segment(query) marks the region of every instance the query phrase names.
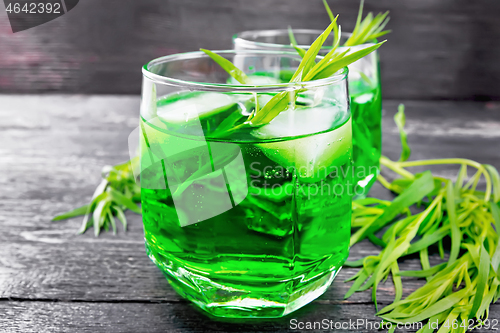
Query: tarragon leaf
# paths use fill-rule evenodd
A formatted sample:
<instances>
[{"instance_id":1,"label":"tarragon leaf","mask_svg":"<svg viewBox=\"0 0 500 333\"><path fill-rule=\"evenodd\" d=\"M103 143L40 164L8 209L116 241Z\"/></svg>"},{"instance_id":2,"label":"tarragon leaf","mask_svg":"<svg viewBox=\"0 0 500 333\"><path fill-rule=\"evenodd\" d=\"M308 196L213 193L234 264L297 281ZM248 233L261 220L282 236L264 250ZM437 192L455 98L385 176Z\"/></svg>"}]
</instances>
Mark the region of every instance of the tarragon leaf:
<instances>
[{"instance_id":1,"label":"tarragon leaf","mask_svg":"<svg viewBox=\"0 0 500 333\"><path fill-rule=\"evenodd\" d=\"M55 216L52 220L53 221L58 221L67 219L75 217L84 215L87 213L89 205L84 205L69 212Z\"/></svg>"},{"instance_id":2,"label":"tarragon leaf","mask_svg":"<svg viewBox=\"0 0 500 333\"><path fill-rule=\"evenodd\" d=\"M387 41L383 41L376 44L362 49L349 54L343 57L329 62L325 65L321 71L312 71L306 76L306 80L314 80L319 79L326 78L330 76L335 73L342 68L349 65L354 62L366 56L376 50Z\"/></svg>"},{"instance_id":3,"label":"tarragon leaf","mask_svg":"<svg viewBox=\"0 0 500 333\"><path fill-rule=\"evenodd\" d=\"M209 50L205 49L199 49L202 51L218 64L230 75L240 83L243 84L250 84L251 82L247 75L230 61L223 57Z\"/></svg>"},{"instance_id":4,"label":"tarragon leaf","mask_svg":"<svg viewBox=\"0 0 500 333\"><path fill-rule=\"evenodd\" d=\"M500 209L496 203L492 201L490 203L490 207L491 213L495 222L495 229L497 234L498 240L496 246L496 248L491 260L491 263L494 270L496 272L500 280L500 266L499 268L500 262Z\"/></svg>"},{"instance_id":5,"label":"tarragon leaf","mask_svg":"<svg viewBox=\"0 0 500 333\"><path fill-rule=\"evenodd\" d=\"M450 230L449 226L445 226L434 232L427 234L416 242L412 243L406 254L408 255L411 254L418 252L436 243L440 240L447 236L449 234Z\"/></svg>"},{"instance_id":6,"label":"tarragon leaf","mask_svg":"<svg viewBox=\"0 0 500 333\"><path fill-rule=\"evenodd\" d=\"M330 24L325 30L312 44L308 49L297 69L289 82L296 82L303 81L310 69L315 65L315 61L318 54L326 39L331 32L333 28L336 24L336 19L330 23Z\"/></svg>"},{"instance_id":7,"label":"tarragon leaf","mask_svg":"<svg viewBox=\"0 0 500 333\"><path fill-rule=\"evenodd\" d=\"M113 199L114 200L121 205L122 205L126 207L136 213L141 214L142 214L142 212L141 208L136 205L133 201L125 196L121 193L112 188L108 188L109 193Z\"/></svg>"},{"instance_id":8,"label":"tarragon leaf","mask_svg":"<svg viewBox=\"0 0 500 333\"><path fill-rule=\"evenodd\" d=\"M290 43L303 59L307 51L299 47L295 38L292 28L289 25L288 30L288 31L290 42Z\"/></svg>"},{"instance_id":9,"label":"tarragon leaf","mask_svg":"<svg viewBox=\"0 0 500 333\"><path fill-rule=\"evenodd\" d=\"M99 203L99 202L104 200L107 198L107 194L108 193L104 192L93 198L93 199L87 208L87 211L82 222L82 224L78 232L79 233L81 234L85 232L90 224L94 224L95 226L96 221L93 221L92 213L93 213L95 208ZM98 191L94 192L97 193Z\"/></svg>"},{"instance_id":10,"label":"tarragon leaf","mask_svg":"<svg viewBox=\"0 0 500 333\"><path fill-rule=\"evenodd\" d=\"M111 210L108 209L107 213L107 217L111 224L114 236L117 232L116 226L116 222L112 213L111 214Z\"/></svg>"},{"instance_id":11,"label":"tarragon leaf","mask_svg":"<svg viewBox=\"0 0 500 333\"><path fill-rule=\"evenodd\" d=\"M476 287L477 289L474 295L474 300L472 308L470 312L470 316L480 318L478 311L481 305L485 290L488 279L490 268L490 258L488 253L483 244L481 244L480 251L480 257L478 270L477 285Z\"/></svg>"},{"instance_id":12,"label":"tarragon leaf","mask_svg":"<svg viewBox=\"0 0 500 333\"><path fill-rule=\"evenodd\" d=\"M455 195L460 196L460 193L462 188L464 184L464 182L467 178L467 165L463 164L462 164L459 170L455 184L454 188L455 192Z\"/></svg>"},{"instance_id":13,"label":"tarragon leaf","mask_svg":"<svg viewBox=\"0 0 500 333\"><path fill-rule=\"evenodd\" d=\"M312 78L319 73L326 69L327 66L335 61L339 60L346 56L346 54L350 52L350 48L339 53L335 51L337 49L333 49L320 60L313 68L309 73L307 79Z\"/></svg>"},{"instance_id":14,"label":"tarragon leaf","mask_svg":"<svg viewBox=\"0 0 500 333\"><path fill-rule=\"evenodd\" d=\"M306 50L305 50L301 48L296 45L293 45L292 43L292 45L294 48L303 59L306 54Z\"/></svg>"},{"instance_id":15,"label":"tarragon leaf","mask_svg":"<svg viewBox=\"0 0 500 333\"><path fill-rule=\"evenodd\" d=\"M402 280L400 275L398 275L399 271L399 267L397 261L394 261L391 267L391 269L393 276L393 280L395 291L395 297L394 301L396 302L400 300L401 300L403 292Z\"/></svg>"},{"instance_id":16,"label":"tarragon leaf","mask_svg":"<svg viewBox=\"0 0 500 333\"><path fill-rule=\"evenodd\" d=\"M462 235L459 227L456 212L455 194L452 183L453 182L449 181L446 187L446 206L447 210L448 218L451 228L451 236L452 244L451 249L450 256L448 260L448 265L450 265L457 260L459 254Z\"/></svg>"},{"instance_id":17,"label":"tarragon leaf","mask_svg":"<svg viewBox=\"0 0 500 333\"><path fill-rule=\"evenodd\" d=\"M424 278L431 277L446 267L447 263L441 263L426 270L414 271L401 271L397 274L401 276L414 277Z\"/></svg>"},{"instance_id":18,"label":"tarragon leaf","mask_svg":"<svg viewBox=\"0 0 500 333\"><path fill-rule=\"evenodd\" d=\"M365 258L362 258L355 261L349 261L347 260L344 264L344 266L349 267L359 267L363 266L363 263Z\"/></svg>"},{"instance_id":19,"label":"tarragon leaf","mask_svg":"<svg viewBox=\"0 0 500 333\"><path fill-rule=\"evenodd\" d=\"M93 219L95 236L98 236L100 232L104 218L105 218L105 214L103 214L104 209L106 205L108 205L109 201L107 200L102 200L97 204L96 208L93 213Z\"/></svg>"},{"instance_id":20,"label":"tarragon leaf","mask_svg":"<svg viewBox=\"0 0 500 333\"><path fill-rule=\"evenodd\" d=\"M470 289L463 289L440 300L429 307L425 310L416 315L411 317L401 318L396 318L390 315L381 314L385 309L376 314L380 317L386 320L399 323L412 323L422 321L440 313L444 312L452 307L470 293Z\"/></svg>"},{"instance_id":21,"label":"tarragon leaf","mask_svg":"<svg viewBox=\"0 0 500 333\"><path fill-rule=\"evenodd\" d=\"M292 45L298 45L292 29L291 26L288 26L288 32L291 46Z\"/></svg>"},{"instance_id":22,"label":"tarragon leaf","mask_svg":"<svg viewBox=\"0 0 500 333\"><path fill-rule=\"evenodd\" d=\"M331 22L333 22L337 19L336 18L333 14L326 0L322 0L324 5ZM333 29L334 35L333 47L335 48L336 46L336 42L337 38L340 38L340 35L339 28L336 24Z\"/></svg>"},{"instance_id":23,"label":"tarragon leaf","mask_svg":"<svg viewBox=\"0 0 500 333\"><path fill-rule=\"evenodd\" d=\"M395 114L394 119L399 131L402 148L401 154L399 160L400 161L407 161L411 154L411 150L408 144L406 131L405 130L406 119L405 114L405 107L402 103L398 107L398 112Z\"/></svg>"},{"instance_id":24,"label":"tarragon leaf","mask_svg":"<svg viewBox=\"0 0 500 333\"><path fill-rule=\"evenodd\" d=\"M355 27L351 35L348 39L344 45L347 46L352 46L359 45L374 41L375 39L384 35L390 32L390 30L383 31L389 20L388 16L389 12L383 13L379 13L374 17L372 12L368 13L364 20L362 16L364 4L364 0L362 0L359 9Z\"/></svg>"},{"instance_id":25,"label":"tarragon leaf","mask_svg":"<svg viewBox=\"0 0 500 333\"><path fill-rule=\"evenodd\" d=\"M358 45L363 44L367 42L372 41L376 38L389 32L390 31L382 31L382 30L388 22L389 19L386 20L387 15L388 17L389 12L382 14L377 14L374 18L370 12L365 19L360 27L361 32L357 35L350 42L349 40L350 45Z\"/></svg>"},{"instance_id":26,"label":"tarragon leaf","mask_svg":"<svg viewBox=\"0 0 500 333\"><path fill-rule=\"evenodd\" d=\"M492 181L493 193L493 198L494 202L499 202L500 200L500 175L498 171L493 166L489 165L484 165L485 169L487 170L490 175Z\"/></svg>"},{"instance_id":27,"label":"tarragon leaf","mask_svg":"<svg viewBox=\"0 0 500 333\"><path fill-rule=\"evenodd\" d=\"M351 238L351 246L363 239L369 234L381 228L392 220L406 208L420 201L424 198L431 192L434 190L434 181L431 172L428 171L423 173L421 177L416 179L411 185L400 194L384 212L373 224L359 230L354 233Z\"/></svg>"},{"instance_id":28,"label":"tarragon leaf","mask_svg":"<svg viewBox=\"0 0 500 333\"><path fill-rule=\"evenodd\" d=\"M354 36L355 36L359 33L362 20L362 17L364 5L364 0L361 0L360 2L360 6L358 10L358 15L356 21L355 27L352 33L351 37ZM346 46L348 46L349 39L346 43Z\"/></svg>"},{"instance_id":29,"label":"tarragon leaf","mask_svg":"<svg viewBox=\"0 0 500 333\"><path fill-rule=\"evenodd\" d=\"M295 95L293 91L282 91L274 96L262 109L256 112L255 116L251 119L251 123L255 126L269 123L273 119L281 112L287 109L289 104L290 100L294 100L294 95Z\"/></svg>"},{"instance_id":30,"label":"tarragon leaf","mask_svg":"<svg viewBox=\"0 0 500 333\"><path fill-rule=\"evenodd\" d=\"M124 230L127 230L127 221L122 209L119 207L115 206L111 208L115 211L117 217L121 222L123 226Z\"/></svg>"}]
</instances>

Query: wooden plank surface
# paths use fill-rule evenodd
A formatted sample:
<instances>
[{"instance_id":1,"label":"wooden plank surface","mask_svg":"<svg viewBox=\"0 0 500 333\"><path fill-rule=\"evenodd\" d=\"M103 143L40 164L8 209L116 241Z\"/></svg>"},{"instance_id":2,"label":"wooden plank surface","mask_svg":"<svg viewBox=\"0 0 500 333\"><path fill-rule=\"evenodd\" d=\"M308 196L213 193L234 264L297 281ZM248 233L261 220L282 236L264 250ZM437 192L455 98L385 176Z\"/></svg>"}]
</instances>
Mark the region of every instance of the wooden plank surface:
<instances>
[{"instance_id":1,"label":"wooden plank surface","mask_svg":"<svg viewBox=\"0 0 500 333\"><path fill-rule=\"evenodd\" d=\"M12 331L27 333L81 332L155 332L168 333L243 332L387 332L387 330L375 330L379 321L373 317L374 311L369 309L367 305L361 304L336 304L315 302L307 307L300 309L291 315L281 319L245 321L210 319L189 303L98 303L76 302L69 303L57 302L0 302L0 327ZM298 330L299 321L304 325L316 322L322 323L325 318L329 325L344 325L345 329L332 329L328 326L320 330ZM496 305L490 309L490 320L498 320L500 316L500 306ZM415 332L417 327L407 327L396 332ZM495 330L478 329L473 332L485 333L497 332Z\"/></svg>"},{"instance_id":2,"label":"wooden plank surface","mask_svg":"<svg viewBox=\"0 0 500 333\"><path fill-rule=\"evenodd\" d=\"M290 320L294 318L300 321L320 321L324 318L339 321L363 319L378 323L370 293L358 293L348 300L342 299L350 284L341 282L354 273L350 268L342 270L333 286L312 304L283 319L254 323L212 321L173 291L160 272L145 255L140 215L129 213L130 231L114 236L108 233L95 239L90 232L80 237L74 234L81 219L58 222L49 222L54 215L87 202L99 180L99 172L103 165L127 160L127 136L138 123L139 98L134 96L30 96L2 95L0 99L0 307L0 330L30 332L83 331L94 332L151 332L256 331L285 332L290 330ZM500 104L464 102L411 102L406 102L408 132L414 158L463 157L500 167L498 148L500 141ZM392 119L399 101L386 101L384 105L384 151L390 158L397 158L400 149L398 135ZM351 252L351 260L373 253L376 249L367 242L354 247ZM394 295L390 281L379 290L380 307L391 302ZM405 295L423 283L419 280L405 279ZM439 168L435 173L451 177L457 170L453 168ZM419 269L417 258L407 260L401 267ZM389 198L390 194L376 186L372 195ZM494 305L491 311L492 318L500 318L500 305Z\"/></svg>"},{"instance_id":3,"label":"wooden plank surface","mask_svg":"<svg viewBox=\"0 0 500 333\"><path fill-rule=\"evenodd\" d=\"M42 26L12 35L4 7L0 5L0 93L64 92L79 93L140 93L141 66L155 57L173 53L197 50L201 47L212 49L232 48L231 37L239 31L254 29L282 29L290 25L296 28L325 29L329 20L320 0L210 0L84 0L67 14ZM500 76L500 25L498 19L500 12L500 1L490 0L463 1L459 0L366 0L366 9L377 12L391 10L391 20L388 27L394 31L388 37L389 42L381 48L383 96L387 98L412 99L450 99L471 100L500 99L500 91L497 87ZM350 0L329 1L334 11L340 13L340 23L344 31L352 31L359 2Z\"/></svg>"}]
</instances>

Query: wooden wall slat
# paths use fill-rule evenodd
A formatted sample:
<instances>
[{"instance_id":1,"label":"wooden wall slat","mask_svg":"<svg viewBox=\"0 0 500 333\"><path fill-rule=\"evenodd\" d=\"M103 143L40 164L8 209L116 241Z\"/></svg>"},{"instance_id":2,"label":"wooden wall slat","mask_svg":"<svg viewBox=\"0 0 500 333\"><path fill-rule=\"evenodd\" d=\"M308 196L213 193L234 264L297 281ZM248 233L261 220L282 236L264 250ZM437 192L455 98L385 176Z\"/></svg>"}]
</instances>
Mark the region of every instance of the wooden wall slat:
<instances>
[{"instance_id":1,"label":"wooden wall slat","mask_svg":"<svg viewBox=\"0 0 500 333\"><path fill-rule=\"evenodd\" d=\"M0 93L34 93L38 92L138 94L140 90L141 66L149 60L162 55L193 50L203 47L214 49L231 48L231 36L241 30L283 28L290 24L298 28L325 28L329 21L320 0L216 0L212 1L198 0L85 0L63 17L31 30L13 34L10 29L4 7L0 5ZM478 100L499 99L500 60L500 2L489 0L466 1L462 0L367 0L366 9L377 12L391 10L389 42L381 49L384 97L394 99L443 99ZM340 21L345 31L352 30L359 2L350 0L331 0L331 7L341 15Z\"/></svg>"}]
</instances>

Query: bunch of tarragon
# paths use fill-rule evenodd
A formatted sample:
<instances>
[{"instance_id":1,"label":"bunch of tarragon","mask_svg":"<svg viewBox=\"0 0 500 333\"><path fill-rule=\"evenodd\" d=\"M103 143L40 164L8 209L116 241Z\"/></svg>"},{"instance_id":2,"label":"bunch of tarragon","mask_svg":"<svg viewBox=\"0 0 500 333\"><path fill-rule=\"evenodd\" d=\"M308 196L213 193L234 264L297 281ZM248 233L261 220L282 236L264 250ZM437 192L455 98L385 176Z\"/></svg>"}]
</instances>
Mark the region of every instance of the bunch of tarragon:
<instances>
[{"instance_id":1,"label":"bunch of tarragon","mask_svg":"<svg viewBox=\"0 0 500 333\"><path fill-rule=\"evenodd\" d=\"M494 167L465 159L444 159L409 161L410 152L403 127L405 122L404 107L400 107L395 119L400 130L403 149L399 161L392 161L382 156L380 164L400 177L390 182L384 176L379 176L379 183L398 195L392 202L371 198L354 201L353 208L351 246L366 238L379 247L381 252L353 262L346 262L347 266L360 267L359 271L351 278L354 282L345 297L350 297L354 292L372 289L372 298L377 306L377 286L391 274L395 290L395 302L376 313L385 321L396 323L411 323L424 321L441 324L439 332L462 332L489 324L487 320L490 304L496 302L500 296L500 175ZM435 165L456 165L459 169L456 181L432 175L431 171L414 174L406 169L413 167L422 167L430 168ZM427 280L426 284L403 299L402 276L423 278ZM399 262L405 258L415 254L419 255L422 269L418 271L400 271ZM429 251L435 247L443 262L434 266L430 266ZM425 324L419 332L433 332L433 326ZM477 189L482 178L485 182L484 190ZM468 169L474 169L473 177L467 178ZM423 208L416 214L412 206Z\"/></svg>"}]
</instances>

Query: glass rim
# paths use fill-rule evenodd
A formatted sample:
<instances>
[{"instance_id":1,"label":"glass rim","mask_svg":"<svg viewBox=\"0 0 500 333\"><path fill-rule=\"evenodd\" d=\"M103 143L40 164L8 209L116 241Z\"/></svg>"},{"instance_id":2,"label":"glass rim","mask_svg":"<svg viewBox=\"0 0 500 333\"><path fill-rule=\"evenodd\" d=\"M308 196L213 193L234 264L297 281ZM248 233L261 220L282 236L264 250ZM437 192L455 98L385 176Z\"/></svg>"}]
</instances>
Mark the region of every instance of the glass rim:
<instances>
[{"instance_id":1,"label":"glass rim","mask_svg":"<svg viewBox=\"0 0 500 333\"><path fill-rule=\"evenodd\" d=\"M235 91L254 92L273 91L294 90L321 87L346 80L349 71L347 65L329 77L315 80L284 83L256 84L257 85L247 84L234 84L190 81L178 79L150 72L153 66L173 61L182 60L188 60L202 58L209 58L209 56L201 51L194 51L192 52L178 53L160 57L154 59L145 64L142 68L143 76L151 80L156 83L183 87L206 91ZM265 50L217 50L212 52L220 55L229 54L243 54L272 55L276 55L287 56L291 58L301 58L297 52L292 52ZM318 55L315 59L320 60L324 57Z\"/></svg>"},{"instance_id":2,"label":"glass rim","mask_svg":"<svg viewBox=\"0 0 500 333\"><path fill-rule=\"evenodd\" d=\"M266 42L260 42L252 41L244 36L259 34L257 35L269 37L285 35L288 36L289 32L288 29L265 29L263 30L248 30L240 32L234 34L232 39L234 45L238 39L241 44L249 49L257 49L270 48L281 49L285 48L287 49L294 50L294 47L289 44L281 44ZM293 32L313 35L316 37L320 35L324 31L317 29L292 29ZM375 42L371 42L352 46L355 47L363 47L375 44ZM350 32L341 32L341 37L349 38L353 33ZM330 50L332 46L323 46L320 50ZM311 45L305 45L301 44L296 46L307 49ZM348 48L348 46L339 45L339 48Z\"/></svg>"}]
</instances>

